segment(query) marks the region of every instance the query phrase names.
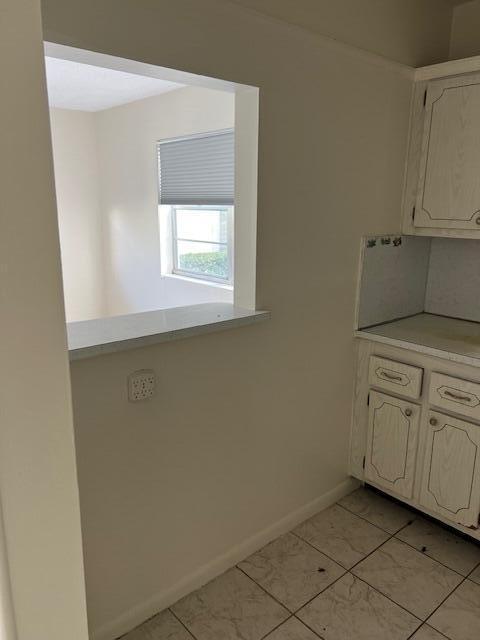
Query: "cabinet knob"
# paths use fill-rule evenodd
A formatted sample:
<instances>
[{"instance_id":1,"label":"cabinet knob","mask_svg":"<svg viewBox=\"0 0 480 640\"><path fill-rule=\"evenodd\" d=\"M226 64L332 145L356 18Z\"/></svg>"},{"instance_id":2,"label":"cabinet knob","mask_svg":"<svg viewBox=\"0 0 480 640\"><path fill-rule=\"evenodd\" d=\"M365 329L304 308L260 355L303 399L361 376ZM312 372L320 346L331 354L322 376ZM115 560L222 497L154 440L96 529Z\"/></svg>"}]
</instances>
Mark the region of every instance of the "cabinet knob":
<instances>
[{"instance_id":1,"label":"cabinet knob","mask_svg":"<svg viewBox=\"0 0 480 640\"><path fill-rule=\"evenodd\" d=\"M405 410L405 414L408 418L409 417L412 415L412 409L408 408L406 409Z\"/></svg>"},{"instance_id":2,"label":"cabinet knob","mask_svg":"<svg viewBox=\"0 0 480 640\"><path fill-rule=\"evenodd\" d=\"M436 418L432 417L431 419L430 417L429 423L430 421L430 425L435 426L438 424L438 420Z\"/></svg>"},{"instance_id":3,"label":"cabinet knob","mask_svg":"<svg viewBox=\"0 0 480 640\"><path fill-rule=\"evenodd\" d=\"M475 221L477 225L480 225L480 216L478 217L477 217Z\"/></svg>"}]
</instances>

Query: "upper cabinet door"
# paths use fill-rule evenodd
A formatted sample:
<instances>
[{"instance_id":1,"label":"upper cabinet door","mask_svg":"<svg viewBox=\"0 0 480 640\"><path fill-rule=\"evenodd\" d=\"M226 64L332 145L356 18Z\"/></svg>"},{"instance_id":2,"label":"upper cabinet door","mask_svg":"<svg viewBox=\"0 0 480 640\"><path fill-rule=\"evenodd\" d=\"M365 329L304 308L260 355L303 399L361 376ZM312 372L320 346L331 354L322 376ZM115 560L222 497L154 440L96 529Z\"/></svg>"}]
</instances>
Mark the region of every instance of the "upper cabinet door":
<instances>
[{"instance_id":1,"label":"upper cabinet door","mask_svg":"<svg viewBox=\"0 0 480 640\"><path fill-rule=\"evenodd\" d=\"M446 229L480 230L480 73L438 80L429 83L426 95L424 129L421 154L419 181L414 219L415 227L439 228Z\"/></svg>"}]
</instances>

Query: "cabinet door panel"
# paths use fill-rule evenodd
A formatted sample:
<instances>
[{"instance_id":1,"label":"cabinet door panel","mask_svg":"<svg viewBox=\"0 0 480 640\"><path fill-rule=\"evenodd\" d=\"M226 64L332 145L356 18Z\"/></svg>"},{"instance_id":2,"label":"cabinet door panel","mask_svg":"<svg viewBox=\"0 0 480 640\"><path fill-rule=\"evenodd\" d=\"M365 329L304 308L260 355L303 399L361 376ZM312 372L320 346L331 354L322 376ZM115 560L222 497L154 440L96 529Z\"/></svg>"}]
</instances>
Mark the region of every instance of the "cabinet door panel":
<instances>
[{"instance_id":1,"label":"cabinet door panel","mask_svg":"<svg viewBox=\"0 0 480 640\"><path fill-rule=\"evenodd\" d=\"M458 77L436 80L429 84L427 93L419 184L414 223L417 227L463 229L471 229L480 230L480 181L478 177L478 168L480 164L480 73Z\"/></svg>"},{"instance_id":2,"label":"cabinet door panel","mask_svg":"<svg viewBox=\"0 0 480 640\"><path fill-rule=\"evenodd\" d=\"M422 482L421 501L424 506L439 513L457 523L467 526L478 526L480 503L480 426L450 417L431 410L428 414L426 451Z\"/></svg>"},{"instance_id":3,"label":"cabinet door panel","mask_svg":"<svg viewBox=\"0 0 480 640\"><path fill-rule=\"evenodd\" d=\"M413 487L420 409L417 405L374 391L370 391L369 423L365 467L365 477L378 485L396 493L401 496L411 498Z\"/></svg>"}]
</instances>

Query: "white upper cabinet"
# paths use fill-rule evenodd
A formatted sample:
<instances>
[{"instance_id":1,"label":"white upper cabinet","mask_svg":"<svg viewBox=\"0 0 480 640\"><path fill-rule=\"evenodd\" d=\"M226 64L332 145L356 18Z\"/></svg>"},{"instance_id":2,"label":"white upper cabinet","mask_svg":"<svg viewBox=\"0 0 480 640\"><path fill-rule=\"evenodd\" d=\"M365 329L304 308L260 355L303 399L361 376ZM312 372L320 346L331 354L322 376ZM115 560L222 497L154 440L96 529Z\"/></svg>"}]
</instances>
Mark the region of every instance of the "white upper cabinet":
<instances>
[{"instance_id":1,"label":"white upper cabinet","mask_svg":"<svg viewBox=\"0 0 480 640\"><path fill-rule=\"evenodd\" d=\"M475 238L480 239L480 56L462 61L453 61L419 69L415 71L403 204L403 233L413 235Z\"/></svg>"},{"instance_id":2,"label":"white upper cabinet","mask_svg":"<svg viewBox=\"0 0 480 640\"><path fill-rule=\"evenodd\" d=\"M465 76L431 81L426 89L423 135L421 150L419 179L413 223L415 227L446 229L480 230L480 74L470 74Z\"/></svg>"}]
</instances>

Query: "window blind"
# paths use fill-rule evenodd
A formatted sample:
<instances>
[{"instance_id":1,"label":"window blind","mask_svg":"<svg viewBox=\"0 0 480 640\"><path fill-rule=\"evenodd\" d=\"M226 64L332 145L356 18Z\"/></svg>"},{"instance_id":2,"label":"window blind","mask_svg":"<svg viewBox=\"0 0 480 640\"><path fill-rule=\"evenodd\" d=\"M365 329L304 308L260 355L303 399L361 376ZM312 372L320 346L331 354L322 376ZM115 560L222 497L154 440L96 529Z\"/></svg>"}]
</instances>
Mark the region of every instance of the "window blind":
<instances>
[{"instance_id":1,"label":"window blind","mask_svg":"<svg viewBox=\"0 0 480 640\"><path fill-rule=\"evenodd\" d=\"M160 204L171 205L234 205L234 130L213 133L158 143L159 186Z\"/></svg>"}]
</instances>

